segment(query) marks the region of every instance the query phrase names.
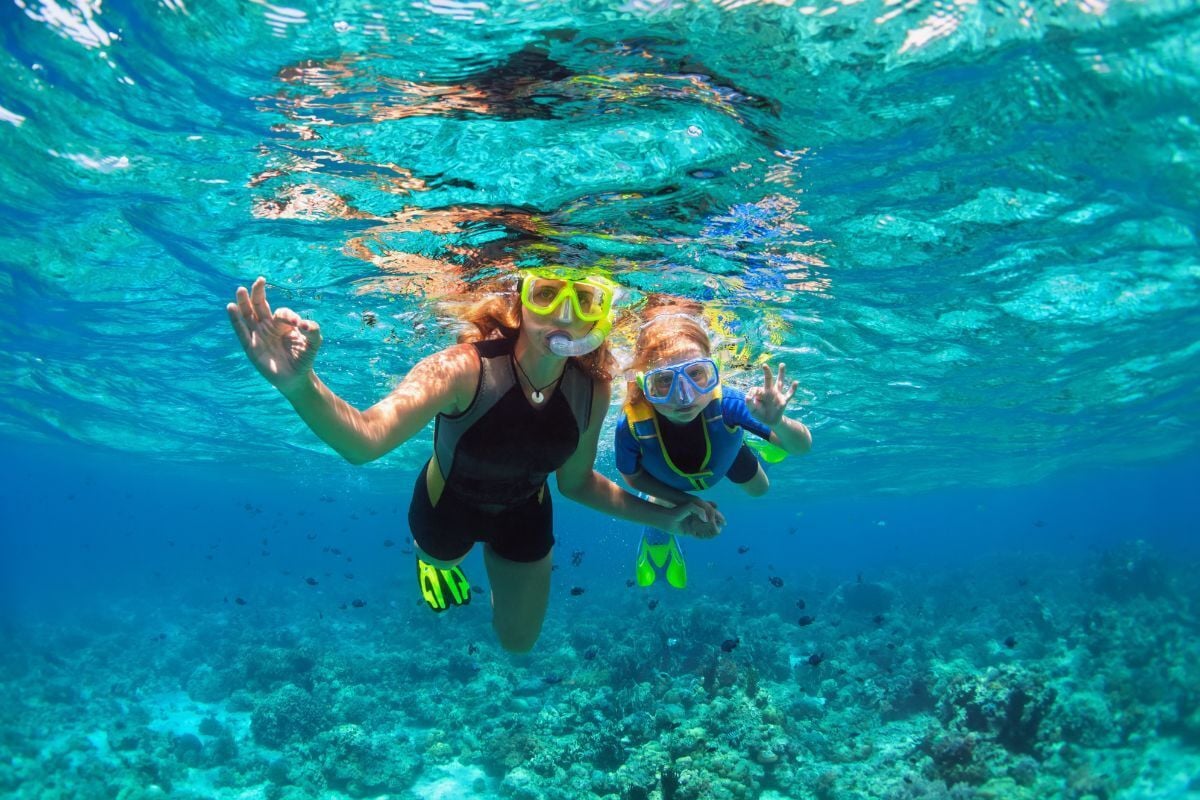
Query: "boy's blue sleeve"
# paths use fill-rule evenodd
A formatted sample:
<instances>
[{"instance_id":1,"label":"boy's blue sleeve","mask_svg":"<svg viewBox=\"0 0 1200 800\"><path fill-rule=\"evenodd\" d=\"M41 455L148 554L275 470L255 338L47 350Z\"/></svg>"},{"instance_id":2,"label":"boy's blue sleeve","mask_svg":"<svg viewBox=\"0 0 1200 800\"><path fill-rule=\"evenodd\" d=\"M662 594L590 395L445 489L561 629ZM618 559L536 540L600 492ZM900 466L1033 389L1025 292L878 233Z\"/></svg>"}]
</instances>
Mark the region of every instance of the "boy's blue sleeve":
<instances>
[{"instance_id":1,"label":"boy's blue sleeve","mask_svg":"<svg viewBox=\"0 0 1200 800\"><path fill-rule=\"evenodd\" d=\"M614 447L615 451L616 468L621 474L630 475L637 473L640 467L641 453L641 448L631 431L626 416L623 414L617 424Z\"/></svg>"},{"instance_id":2,"label":"boy's blue sleeve","mask_svg":"<svg viewBox=\"0 0 1200 800\"><path fill-rule=\"evenodd\" d=\"M731 427L740 427L747 431L756 435L765 440L769 440L771 435L770 429L751 415L746 404L744 394L738 390L728 387L722 387L722 405L723 419L726 426Z\"/></svg>"}]
</instances>

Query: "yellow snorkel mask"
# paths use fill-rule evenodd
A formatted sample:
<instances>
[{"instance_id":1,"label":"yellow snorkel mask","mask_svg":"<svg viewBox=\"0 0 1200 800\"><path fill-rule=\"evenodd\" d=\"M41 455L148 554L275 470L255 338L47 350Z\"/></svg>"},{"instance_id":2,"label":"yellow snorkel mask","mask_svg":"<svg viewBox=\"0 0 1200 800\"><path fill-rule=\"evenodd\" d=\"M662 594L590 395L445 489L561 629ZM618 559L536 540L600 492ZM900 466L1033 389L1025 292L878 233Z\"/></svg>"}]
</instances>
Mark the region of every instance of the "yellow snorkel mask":
<instances>
[{"instance_id":1,"label":"yellow snorkel mask","mask_svg":"<svg viewBox=\"0 0 1200 800\"><path fill-rule=\"evenodd\" d=\"M563 331L552 334L548 342L551 351L562 357L582 356L597 349L612 329L612 309L616 287L614 282L598 274L564 267L546 267L520 271L520 299L525 309L540 316L549 316L557 312L562 320L568 324L575 319L595 323L587 335L579 339L573 339Z\"/></svg>"}]
</instances>

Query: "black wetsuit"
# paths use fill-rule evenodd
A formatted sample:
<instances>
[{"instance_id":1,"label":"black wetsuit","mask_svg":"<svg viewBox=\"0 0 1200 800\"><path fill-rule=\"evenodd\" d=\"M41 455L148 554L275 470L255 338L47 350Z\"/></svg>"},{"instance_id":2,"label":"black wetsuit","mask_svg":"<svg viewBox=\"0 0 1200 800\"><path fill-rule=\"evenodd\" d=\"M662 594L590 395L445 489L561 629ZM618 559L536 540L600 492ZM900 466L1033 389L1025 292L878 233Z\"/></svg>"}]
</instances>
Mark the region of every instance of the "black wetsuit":
<instances>
[{"instance_id":1,"label":"black wetsuit","mask_svg":"<svg viewBox=\"0 0 1200 800\"><path fill-rule=\"evenodd\" d=\"M535 406L520 386L513 363L513 339L491 339L474 344L480 359L480 377L473 400L466 410L456 416L438 414L433 445L446 487L435 507L427 493L424 468L418 475L409 512L410 529L419 547L433 558L449 561L463 556L477 542L486 542L500 557L519 562L538 561L548 555L554 543L551 496L544 485L549 474L562 466L574 453L591 413L593 381L570 359L554 392L541 407Z\"/></svg>"}]
</instances>

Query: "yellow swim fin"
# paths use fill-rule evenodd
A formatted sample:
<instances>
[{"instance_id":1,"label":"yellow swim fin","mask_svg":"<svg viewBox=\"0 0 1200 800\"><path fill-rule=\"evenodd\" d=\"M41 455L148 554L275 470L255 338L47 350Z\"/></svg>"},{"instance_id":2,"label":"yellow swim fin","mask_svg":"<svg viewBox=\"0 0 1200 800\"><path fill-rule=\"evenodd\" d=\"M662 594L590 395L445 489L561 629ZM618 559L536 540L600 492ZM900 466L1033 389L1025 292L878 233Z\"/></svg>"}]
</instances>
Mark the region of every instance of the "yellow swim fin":
<instances>
[{"instance_id":1,"label":"yellow swim fin","mask_svg":"<svg viewBox=\"0 0 1200 800\"><path fill-rule=\"evenodd\" d=\"M685 589L687 584L687 569L682 553L675 536L671 535L668 545L669 549L669 555L666 567L666 575L668 583L676 589Z\"/></svg>"},{"instance_id":2,"label":"yellow swim fin","mask_svg":"<svg viewBox=\"0 0 1200 800\"><path fill-rule=\"evenodd\" d=\"M433 611L440 612L445 610L451 605L469 605L471 593L470 584L459 566L455 566L449 569L438 568L425 562L418 556L417 561L417 571L418 583L423 598Z\"/></svg>"},{"instance_id":3,"label":"yellow swim fin","mask_svg":"<svg viewBox=\"0 0 1200 800\"><path fill-rule=\"evenodd\" d=\"M660 574L665 574L668 583L676 589L686 588L687 578L686 566L675 536L656 531L657 537L666 536L667 541L663 543L651 543L648 539L648 535L644 532L639 548L638 558L635 564L635 574L638 584L644 587L652 585Z\"/></svg>"}]
</instances>

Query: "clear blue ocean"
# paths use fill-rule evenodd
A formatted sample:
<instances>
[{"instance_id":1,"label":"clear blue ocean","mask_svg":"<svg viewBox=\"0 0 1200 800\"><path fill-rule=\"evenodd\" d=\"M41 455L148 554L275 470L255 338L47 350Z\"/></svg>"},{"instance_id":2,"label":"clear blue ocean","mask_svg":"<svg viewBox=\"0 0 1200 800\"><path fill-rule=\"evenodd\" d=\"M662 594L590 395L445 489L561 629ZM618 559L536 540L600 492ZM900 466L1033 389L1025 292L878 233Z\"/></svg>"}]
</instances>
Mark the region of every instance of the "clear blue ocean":
<instances>
[{"instance_id":1,"label":"clear blue ocean","mask_svg":"<svg viewBox=\"0 0 1200 800\"><path fill-rule=\"evenodd\" d=\"M1200 797L1200 189L1200 9L1193 0L734 0L311 2L246 0L0 0L0 768L0 796L28 800L351 800L908 800L1193 800ZM515 656L497 644L480 547L462 566L477 588L473 603L435 615L421 601L406 513L415 477L431 453L432 425L380 461L353 467L316 438L246 360L225 314L236 288L265 275L272 300L322 324L317 374L359 409L386 395L418 360L455 342L445 304L498 276L541 263L600 269L619 284L618 309L629 320L660 294L702 302L709 311L726 385L753 388L763 363L783 363L801 385L787 412L813 430L812 452L769 467L771 491L753 500L725 482L709 492L729 521L715 540L683 539L688 588L633 583L639 528L556 497L551 606L535 649ZM612 478L619 395L606 420L596 469ZM610 342L626 363L637 326L618 325Z\"/></svg>"}]
</instances>

